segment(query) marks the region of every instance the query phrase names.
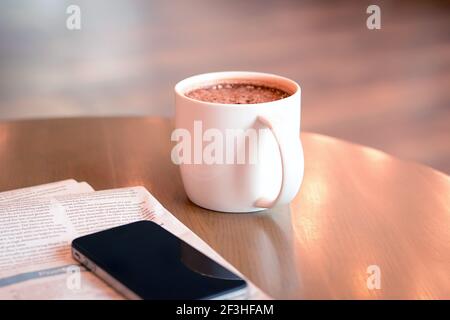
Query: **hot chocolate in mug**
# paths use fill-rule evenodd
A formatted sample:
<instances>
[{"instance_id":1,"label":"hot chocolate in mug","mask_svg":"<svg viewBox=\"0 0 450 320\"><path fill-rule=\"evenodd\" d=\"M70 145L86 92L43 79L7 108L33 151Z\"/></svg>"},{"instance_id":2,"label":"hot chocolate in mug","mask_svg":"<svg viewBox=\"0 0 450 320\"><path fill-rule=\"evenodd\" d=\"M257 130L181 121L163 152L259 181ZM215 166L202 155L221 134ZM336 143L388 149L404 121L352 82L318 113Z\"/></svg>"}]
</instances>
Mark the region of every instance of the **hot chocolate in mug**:
<instances>
[{"instance_id":1,"label":"hot chocolate in mug","mask_svg":"<svg viewBox=\"0 0 450 320\"><path fill-rule=\"evenodd\" d=\"M250 212L262 210L290 202L298 192L303 178L304 168L303 150L300 138L301 89L297 83L289 79L276 75L254 72L217 72L193 76L179 82L175 87L176 102L175 121L175 129L171 139L177 143L172 150L172 160L179 165L184 188L190 200L201 207L221 212ZM247 85L251 88L274 88L288 94L277 100L259 103L223 103L204 101L188 97L188 93L200 88L220 88L227 84L239 86Z\"/></svg>"}]
</instances>

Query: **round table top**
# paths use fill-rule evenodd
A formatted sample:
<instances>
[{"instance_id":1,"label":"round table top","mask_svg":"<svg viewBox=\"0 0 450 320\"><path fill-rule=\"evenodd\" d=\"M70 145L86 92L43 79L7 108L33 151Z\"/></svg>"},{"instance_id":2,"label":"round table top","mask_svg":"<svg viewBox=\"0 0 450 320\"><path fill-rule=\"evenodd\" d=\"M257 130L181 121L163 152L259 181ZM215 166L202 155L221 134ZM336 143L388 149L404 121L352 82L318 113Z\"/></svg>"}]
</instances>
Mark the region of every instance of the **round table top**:
<instances>
[{"instance_id":1,"label":"round table top","mask_svg":"<svg viewBox=\"0 0 450 320\"><path fill-rule=\"evenodd\" d=\"M290 205L258 213L244 214L231 214L208 211L193 204L186 197L177 167L170 160L172 123L170 119L141 117L137 118L85 118L17 121L0 123L0 191L71 178L90 183L96 190L141 185L145 187L171 212L259 287L275 298L316 299L395 299L450 298L450 178L444 174L419 164L403 161L376 150L313 133L301 133L305 156L305 177L300 191Z\"/></svg>"}]
</instances>

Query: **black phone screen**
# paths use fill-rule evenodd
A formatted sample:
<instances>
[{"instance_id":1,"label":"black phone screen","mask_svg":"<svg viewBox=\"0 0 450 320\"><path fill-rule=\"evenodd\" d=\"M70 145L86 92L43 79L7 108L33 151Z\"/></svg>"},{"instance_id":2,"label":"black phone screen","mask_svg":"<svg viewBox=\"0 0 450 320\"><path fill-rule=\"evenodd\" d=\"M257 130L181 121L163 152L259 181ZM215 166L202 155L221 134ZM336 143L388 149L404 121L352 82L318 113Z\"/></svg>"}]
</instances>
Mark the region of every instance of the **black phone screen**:
<instances>
[{"instance_id":1,"label":"black phone screen","mask_svg":"<svg viewBox=\"0 0 450 320\"><path fill-rule=\"evenodd\" d=\"M101 277L117 289L117 283L131 292L138 298L147 299L209 299L216 298L246 287L246 282L216 262L153 222L147 221L139 221L75 239L72 243L74 257L100 276L99 270L108 277Z\"/></svg>"}]
</instances>

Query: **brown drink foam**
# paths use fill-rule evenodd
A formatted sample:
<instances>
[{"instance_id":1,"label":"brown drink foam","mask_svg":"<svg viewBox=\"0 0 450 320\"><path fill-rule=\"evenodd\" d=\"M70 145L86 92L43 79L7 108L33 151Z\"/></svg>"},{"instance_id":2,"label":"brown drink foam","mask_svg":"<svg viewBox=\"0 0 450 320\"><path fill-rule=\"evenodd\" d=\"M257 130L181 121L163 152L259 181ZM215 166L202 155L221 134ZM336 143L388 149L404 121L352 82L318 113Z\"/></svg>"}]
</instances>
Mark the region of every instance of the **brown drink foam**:
<instances>
[{"instance_id":1,"label":"brown drink foam","mask_svg":"<svg viewBox=\"0 0 450 320\"><path fill-rule=\"evenodd\" d=\"M258 84L234 82L222 82L220 83L214 84L193 89L184 94L188 97L197 100L208 102L227 104L254 104L274 101L282 99L292 95L280 89L274 87Z\"/></svg>"}]
</instances>

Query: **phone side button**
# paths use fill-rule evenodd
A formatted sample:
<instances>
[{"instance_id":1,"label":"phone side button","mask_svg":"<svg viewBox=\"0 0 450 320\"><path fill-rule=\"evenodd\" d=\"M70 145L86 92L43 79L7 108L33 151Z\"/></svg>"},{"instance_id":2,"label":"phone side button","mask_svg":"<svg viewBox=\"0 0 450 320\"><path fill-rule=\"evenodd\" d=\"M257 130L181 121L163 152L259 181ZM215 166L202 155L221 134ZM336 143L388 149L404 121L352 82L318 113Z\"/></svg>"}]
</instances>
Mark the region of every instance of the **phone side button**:
<instances>
[{"instance_id":1,"label":"phone side button","mask_svg":"<svg viewBox=\"0 0 450 320\"><path fill-rule=\"evenodd\" d=\"M90 261L86 259L83 263L87 269L88 269L93 272L97 271L96 270L96 265Z\"/></svg>"}]
</instances>

